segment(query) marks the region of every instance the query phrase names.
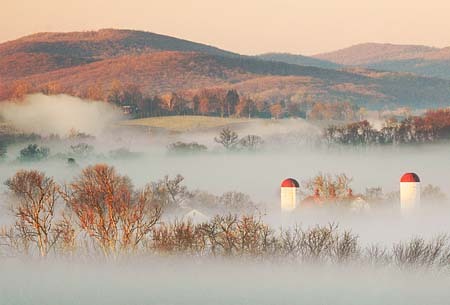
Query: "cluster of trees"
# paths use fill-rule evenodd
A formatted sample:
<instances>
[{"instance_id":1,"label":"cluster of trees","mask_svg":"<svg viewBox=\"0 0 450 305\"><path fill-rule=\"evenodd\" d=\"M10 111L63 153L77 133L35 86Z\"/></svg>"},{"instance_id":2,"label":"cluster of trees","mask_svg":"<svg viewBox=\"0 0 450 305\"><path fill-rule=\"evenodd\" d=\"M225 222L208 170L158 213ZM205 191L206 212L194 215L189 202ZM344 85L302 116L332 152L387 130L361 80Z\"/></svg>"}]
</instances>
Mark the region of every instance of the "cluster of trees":
<instances>
[{"instance_id":1,"label":"cluster of trees","mask_svg":"<svg viewBox=\"0 0 450 305\"><path fill-rule=\"evenodd\" d=\"M50 154L50 148L44 146L40 146L34 143L35 144L30 144L24 148L20 150L18 160L23 162L40 161L49 158ZM57 157L62 158L67 158L65 157L74 158L85 158L92 154L95 148L91 145L86 143L78 143L70 146L68 154L58 154Z\"/></svg>"},{"instance_id":2,"label":"cluster of trees","mask_svg":"<svg viewBox=\"0 0 450 305\"><path fill-rule=\"evenodd\" d=\"M80 142L75 144L69 145L69 146L66 152L59 152L55 154L51 154L50 147L39 145L35 143L29 144L20 150L17 160L21 162L36 162L49 159L64 160L64 159L69 161L69 163L76 164L75 161L79 159L85 159L91 157L107 157L102 154L95 154L95 149L93 145L84 142ZM120 148L109 151L107 156L113 159L124 159L134 157L138 154L130 151L126 148ZM8 144L0 141L0 160L6 157Z\"/></svg>"},{"instance_id":3,"label":"cluster of trees","mask_svg":"<svg viewBox=\"0 0 450 305\"><path fill-rule=\"evenodd\" d=\"M340 208L351 209L357 208L359 209L383 207L390 207L399 202L400 194L396 191L385 193L381 187L369 187L365 189L364 193L358 194L352 192L351 184L353 179L344 173L333 175L325 173L321 173L309 179L302 181L300 188L300 192L304 198L304 203L311 203L316 206L329 205ZM447 198L446 194L437 186L428 184L422 187L421 194L421 200L428 205L440 205L446 202ZM362 206L352 206L348 204L358 198L364 200L365 204Z\"/></svg>"},{"instance_id":4,"label":"cluster of trees","mask_svg":"<svg viewBox=\"0 0 450 305\"><path fill-rule=\"evenodd\" d=\"M95 83L86 88L83 92L69 92L55 81L36 88L24 81L16 82L10 89L10 98L14 100L23 99L27 94L39 92L48 95L65 93L87 99L105 101L121 107L127 106L127 111L138 117L149 117L173 115L202 115L226 117L241 117L278 118L294 117L309 118L313 120L353 120L358 112L358 108L349 102L328 102L312 101L308 99L299 100L294 97L285 98L275 101L268 99L256 98L239 94L235 89L215 88L210 88L186 92L175 92L159 95L151 96L142 92L138 85L130 84L124 84L115 79L107 89L99 83Z\"/></svg>"},{"instance_id":5,"label":"cluster of trees","mask_svg":"<svg viewBox=\"0 0 450 305\"><path fill-rule=\"evenodd\" d=\"M0 254L5 255L37 255L43 257L53 255L74 257L79 255L98 256L108 259L116 259L122 256L143 253L155 255L191 255L197 257L214 256L237 257L248 257L262 259L286 259L302 262L331 263L363 263L409 267L442 268L449 269L450 243L446 236L439 236L429 241L417 237L405 243L396 243L390 248L374 245L364 246L359 243L358 236L349 231L342 231L334 224L304 228L296 226L285 229L273 229L258 216L254 216L255 208L247 196L232 192L224 194L219 200L236 209L249 208L248 214L220 214L201 223L193 223L188 220L163 221L162 215L171 209L185 205L188 199L196 201L207 194L198 192L192 196L182 184L183 177L167 178L149 184L141 189L136 189L127 176L120 175L114 168L106 165L97 165L86 168L68 185L59 185L54 179L36 171L20 171L6 181L15 219L13 225L0 229Z\"/></svg>"},{"instance_id":6,"label":"cluster of trees","mask_svg":"<svg viewBox=\"0 0 450 305\"><path fill-rule=\"evenodd\" d=\"M348 193L353 178L348 177L345 173L335 175L320 173L314 177L309 179L302 182L301 188L301 192L305 194L311 194L315 192L319 192L324 198L328 198L332 197L337 198L344 198Z\"/></svg>"},{"instance_id":7,"label":"cluster of trees","mask_svg":"<svg viewBox=\"0 0 450 305\"><path fill-rule=\"evenodd\" d=\"M450 109L439 109L437 110L430 110L421 116L415 116L409 117L400 121L394 118L388 119L380 130L376 129L366 120L341 126L331 126L325 129L325 138L329 144L333 143L350 145L367 144L394 144L417 143L425 143L441 141L450 139Z\"/></svg>"},{"instance_id":8,"label":"cluster of trees","mask_svg":"<svg viewBox=\"0 0 450 305\"><path fill-rule=\"evenodd\" d=\"M254 135L247 135L241 138L239 136L237 133L229 128L225 128L221 130L218 136L214 138L215 142L221 145L228 151L256 151L261 149L264 144L264 140L260 136ZM178 141L167 146L167 148L169 153L198 153L205 152L208 150L207 146L200 144L196 142L190 142L188 143L184 142Z\"/></svg>"},{"instance_id":9,"label":"cluster of trees","mask_svg":"<svg viewBox=\"0 0 450 305\"><path fill-rule=\"evenodd\" d=\"M234 131L229 128L225 128L220 132L219 136L214 138L215 142L222 145L226 150L242 150L255 151L262 148L264 144L264 140L260 136L254 135L249 135L239 138L239 135Z\"/></svg>"},{"instance_id":10,"label":"cluster of trees","mask_svg":"<svg viewBox=\"0 0 450 305\"><path fill-rule=\"evenodd\" d=\"M127 106L131 107L131 112L140 117L148 117L174 115L206 115L226 117L232 116L241 117L271 117L273 112L273 117L280 117L282 109L279 110L275 107L272 112L271 106L268 102L256 101L249 97L240 96L236 90L219 88L203 89L196 93L174 92L161 95L149 96L144 94L139 87L133 84L124 84L115 79L111 84L109 88L105 88L100 84L93 84L84 91L72 94L87 99L105 101L120 106ZM34 88L28 83L23 80L14 84L9 95L12 100L19 100L24 98L27 94L39 92L47 95L67 93L67 89L63 88L55 82L47 84L39 88ZM293 117L297 114L292 113Z\"/></svg>"},{"instance_id":11,"label":"cluster of trees","mask_svg":"<svg viewBox=\"0 0 450 305\"><path fill-rule=\"evenodd\" d=\"M83 141L89 141L95 139L95 137L79 131L75 129L71 129L66 137L62 138L56 134L51 134L45 137L32 133L31 134L25 133L20 133L8 131L4 132L0 132L0 159L1 159L7 156L9 146L15 144L25 144L27 145L20 150L18 158L19 161L38 161L50 157L50 148L36 144L36 142L47 142L67 140L69 142L74 143L78 142L78 144L70 145L68 155L71 157L76 157L85 156L93 151L92 145L87 144ZM58 153L57 157L67 157Z\"/></svg>"},{"instance_id":12,"label":"cluster of trees","mask_svg":"<svg viewBox=\"0 0 450 305\"><path fill-rule=\"evenodd\" d=\"M245 117L250 118L254 117L267 118L298 117L306 117L306 109L304 104L282 101L275 103L270 103L266 101L254 99L248 96L242 96L234 89L212 88L214 89L203 89L197 92L174 92L157 96L149 97L145 97L138 91L137 87L132 86L120 91L114 90L107 96L107 101L120 106L132 106L137 116L144 117L148 117L174 115L201 115L227 117Z\"/></svg>"},{"instance_id":13,"label":"cluster of trees","mask_svg":"<svg viewBox=\"0 0 450 305\"><path fill-rule=\"evenodd\" d=\"M150 183L141 189L136 189L128 177L120 174L112 167L101 164L85 168L70 184L61 185L43 173L33 170L28 171L24 170L18 172L5 183L9 191L12 210L15 220L14 224L1 230L0 245L5 245L9 251L25 254L38 254L44 257L52 252L71 253L83 245L87 247L83 250L102 254L105 258L115 257L119 254L136 252L148 242L155 226L160 222L163 211L172 212L180 208L182 204L188 201L198 201L200 192L190 193L182 183L184 179L179 175L172 179L167 176L158 181ZM231 192L224 195L228 200L228 206L237 208L243 197L248 203L248 198L239 193ZM209 209L217 208L208 204Z\"/></svg>"},{"instance_id":14,"label":"cluster of trees","mask_svg":"<svg viewBox=\"0 0 450 305\"><path fill-rule=\"evenodd\" d=\"M359 108L355 105L348 102L324 102L316 101L312 103L308 101L303 102L290 99L284 99L277 101L272 101L257 99L247 96L240 95L235 89L225 89L221 88L209 89L203 89L195 93L172 93L151 97L144 97L139 93L135 87L131 87L127 93L114 93L108 97L108 101L118 105L131 105L138 116L145 117L176 115L206 115L210 116L252 118L252 117L265 118L274 118L276 119L294 117L301 118L307 118L313 120L328 120L345 121L354 120L357 116L359 112Z\"/></svg>"},{"instance_id":15,"label":"cluster of trees","mask_svg":"<svg viewBox=\"0 0 450 305\"><path fill-rule=\"evenodd\" d=\"M223 146L226 150L233 151L255 151L261 149L264 143L261 137L254 135L250 135L240 138L236 132L228 128L224 128L215 139L215 141ZM50 148L33 143L20 150L18 160L22 162L32 162L44 160L50 158ZM58 153L52 157L60 159L82 159L87 158L93 155L95 149L93 145L83 142L77 142L79 143L70 145L67 153ZM168 153L194 153L205 152L209 149L204 145L194 142L187 143L178 141L167 146ZM120 148L109 152L110 158L125 158L135 155L125 148ZM6 143L0 142L0 158L4 157L7 151L7 147ZM70 138L68 139L78 140L79 137ZM84 135L81 139L85 139Z\"/></svg>"},{"instance_id":16,"label":"cluster of trees","mask_svg":"<svg viewBox=\"0 0 450 305\"><path fill-rule=\"evenodd\" d=\"M39 161L48 158L50 151L51 150L47 147L41 147L36 144L29 144L28 146L20 150L20 154L18 158L21 161Z\"/></svg>"},{"instance_id":17,"label":"cluster of trees","mask_svg":"<svg viewBox=\"0 0 450 305\"><path fill-rule=\"evenodd\" d=\"M228 191L219 196L201 190L197 190L190 193L185 205L211 215L219 214L217 215L237 214L235 215L242 214L251 215L260 210L260 206L253 202L249 195L235 191Z\"/></svg>"},{"instance_id":18,"label":"cluster of trees","mask_svg":"<svg viewBox=\"0 0 450 305\"><path fill-rule=\"evenodd\" d=\"M348 102L333 102L327 103L317 102L312 105L310 112L308 114L308 119L315 120L324 120L347 121L351 121L356 119L358 115L360 109L355 105Z\"/></svg>"},{"instance_id":19,"label":"cluster of trees","mask_svg":"<svg viewBox=\"0 0 450 305\"><path fill-rule=\"evenodd\" d=\"M291 98L274 101L262 99L241 95L234 89L215 88L203 89L196 92L174 92L156 96L145 96L136 85L124 85L114 80L109 91L102 95L99 86L95 86L87 91L86 98L104 100L120 106L131 106L137 116L144 117L175 115L202 115L226 117L244 117L273 118L278 119L292 117L308 118L314 120L333 120L344 121L356 119L359 108L350 102L325 102L305 100L301 101Z\"/></svg>"},{"instance_id":20,"label":"cluster of trees","mask_svg":"<svg viewBox=\"0 0 450 305\"><path fill-rule=\"evenodd\" d=\"M278 259L314 263L356 263L383 266L397 266L401 268L431 268L449 270L450 244L448 238L443 235L428 241L421 238L414 238L409 241L396 243L390 248L377 245L362 246L358 240L358 236L351 232L339 230L337 225L333 224L311 227L304 229L298 226L276 231L263 222L260 218L249 216L239 217L231 215L227 216L218 216L206 223L196 225L191 223L181 222L176 222L157 227L154 231L153 248L158 253L203 256L251 257L261 259Z\"/></svg>"},{"instance_id":21,"label":"cluster of trees","mask_svg":"<svg viewBox=\"0 0 450 305\"><path fill-rule=\"evenodd\" d=\"M1 159L7 156L8 148L11 144L27 142L32 141L36 141L40 139L40 136L35 134L28 134L6 133L0 133L0 159Z\"/></svg>"}]
</instances>

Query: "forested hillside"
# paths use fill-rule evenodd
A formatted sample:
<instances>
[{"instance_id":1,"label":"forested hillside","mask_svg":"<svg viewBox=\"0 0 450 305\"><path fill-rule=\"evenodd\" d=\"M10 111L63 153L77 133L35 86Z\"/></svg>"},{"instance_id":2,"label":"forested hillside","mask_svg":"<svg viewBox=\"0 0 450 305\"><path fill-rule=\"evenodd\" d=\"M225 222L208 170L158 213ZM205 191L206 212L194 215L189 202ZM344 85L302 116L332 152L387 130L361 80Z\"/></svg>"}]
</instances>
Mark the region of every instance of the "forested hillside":
<instances>
[{"instance_id":1,"label":"forested hillside","mask_svg":"<svg viewBox=\"0 0 450 305\"><path fill-rule=\"evenodd\" d=\"M309 65L302 65L248 56L243 56L206 45L152 33L124 30L102 30L94 32L55 33L41 33L0 44L0 100L19 99L26 94L40 92L47 94L63 93L96 100L110 100L111 95L120 88L122 94L131 91L145 98L152 98L156 95L175 94L191 102L193 97L203 90L237 90L239 95L268 104L282 104L349 103L375 109L387 107L409 106L422 108L446 106L450 104L450 81L421 77L403 73L390 73L361 69L346 69L336 65L336 69L326 69ZM132 100L122 98L122 103L129 104Z\"/></svg>"}]
</instances>

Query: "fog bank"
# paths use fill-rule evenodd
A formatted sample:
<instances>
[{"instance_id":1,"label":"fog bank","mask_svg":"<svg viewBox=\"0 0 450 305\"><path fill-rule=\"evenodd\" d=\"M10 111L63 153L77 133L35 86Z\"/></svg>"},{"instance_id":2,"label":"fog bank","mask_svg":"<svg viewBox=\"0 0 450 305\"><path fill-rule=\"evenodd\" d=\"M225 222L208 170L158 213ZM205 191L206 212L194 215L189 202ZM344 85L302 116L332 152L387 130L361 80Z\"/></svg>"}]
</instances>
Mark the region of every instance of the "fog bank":
<instances>
[{"instance_id":1,"label":"fog bank","mask_svg":"<svg viewBox=\"0 0 450 305\"><path fill-rule=\"evenodd\" d=\"M0 104L0 116L10 123L16 128L24 132L31 133L35 133L43 136L47 136L51 134L56 134L60 136L67 136L72 129L81 132L93 135L99 135L109 125L120 118L121 112L106 102L87 101L74 97L66 95L48 96L41 94L34 94L26 97L24 101L20 102L4 102Z\"/></svg>"},{"instance_id":2,"label":"fog bank","mask_svg":"<svg viewBox=\"0 0 450 305\"><path fill-rule=\"evenodd\" d=\"M127 262L116 264L95 264L55 262L25 263L17 261L0 261L0 300L2 304L15 305L25 305L44 304L48 305L93 304L99 305L182 304L263 304L356 305L367 304L424 305L447 305L450 298L450 280L447 275L443 275L419 272L404 272L385 269L379 270L348 266L339 267L323 266L310 266L290 264L260 264L243 261L195 260L147 258L143 261Z\"/></svg>"}]
</instances>

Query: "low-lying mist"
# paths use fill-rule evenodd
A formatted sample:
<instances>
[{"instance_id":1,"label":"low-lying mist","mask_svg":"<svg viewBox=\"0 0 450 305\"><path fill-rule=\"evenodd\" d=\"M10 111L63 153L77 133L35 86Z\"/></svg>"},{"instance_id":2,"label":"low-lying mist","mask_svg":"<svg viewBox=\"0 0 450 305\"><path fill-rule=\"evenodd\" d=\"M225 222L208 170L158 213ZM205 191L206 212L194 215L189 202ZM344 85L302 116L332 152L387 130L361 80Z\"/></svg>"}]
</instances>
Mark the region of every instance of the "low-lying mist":
<instances>
[{"instance_id":1,"label":"low-lying mist","mask_svg":"<svg viewBox=\"0 0 450 305\"><path fill-rule=\"evenodd\" d=\"M42 171L63 186L68 184L88 166L103 163L113 166L119 174L128 176L137 189L166 176L173 177L179 174L184 177L183 184L190 191L200 190L218 196L230 191L246 193L260 208L254 213L275 230L294 227L298 224L305 228L333 223L354 234L362 247L374 244L391 249L393 244L416 237L431 239L450 232L450 208L448 201L423 203L422 208L408 217L400 215L398 198L384 206L359 212L326 209L282 215L280 211L280 182L289 176L302 182L321 173L337 174L344 173L352 178L351 187L355 195L365 195L366 188L380 187L385 194L399 192L399 180L404 172L416 172L420 177L423 187L429 184L439 187L444 194L450 195L450 185L448 181L450 147L448 143L416 146L389 146L329 147L320 140L321 128L304 120L262 120L236 126L235 130L240 136L257 135L264 140L263 148L256 150L228 151L214 140L221 128L174 133L143 127L124 127L116 122L122 115L105 103L83 101L74 97L33 95L21 103L1 104L0 115L3 120L22 132L41 135L36 139L8 143L6 157L0 160L0 226L11 224L14 215L9 208L11 204L5 181L21 169ZM446 304L450 298L448 273L425 272L351 264L335 265L291 264L286 260L269 261L245 258L224 260L200 257L156 256L147 253L140 256L108 263L93 263L94 258L82 259L49 258L45 260L16 257L0 257L0 304L7 304L170 304L387 304ZM186 153L170 153L167 146L177 141L198 143L207 146L207 151ZM42 159L23 161L21 151L32 143L49 148L49 154Z\"/></svg>"},{"instance_id":2,"label":"low-lying mist","mask_svg":"<svg viewBox=\"0 0 450 305\"><path fill-rule=\"evenodd\" d=\"M327 266L298 266L287 263L269 264L216 260L200 262L193 259L148 259L120 264L98 264L67 262L24 263L15 261L0 261L0 297L2 304L15 305L25 305L40 304L52 305L67 304L129 305L148 304L302 304L321 305L326 304L339 305L384 304L407 305L443 305L448 303L450 296L448 275L442 275L396 271L387 269L380 270L369 267L365 268L352 266L337 267Z\"/></svg>"},{"instance_id":3,"label":"low-lying mist","mask_svg":"<svg viewBox=\"0 0 450 305\"><path fill-rule=\"evenodd\" d=\"M238 191L249 195L251 199L260 205L259 210L255 212L274 228L287 227L297 224L305 226L324 225L331 223L339 224L340 228L349 230L358 235L362 244L376 243L390 247L392 243L418 236L426 238L431 238L439 234L446 234L450 232L450 223L448 219L450 208L447 202L441 203L425 202L419 212L408 217L401 216L398 199L379 208L373 207L365 212L353 212L326 208L318 211L300 211L292 215L280 214L279 183L283 178L282 169L271 166L259 167L260 162L272 161L275 155L261 156L257 157L249 155L239 156L231 156L216 155L212 156L170 157L159 155L133 158L129 160L118 160L107 158L101 161L113 166L122 174L129 176L137 187L142 187L148 183L156 181L167 175L173 177L180 173L186 179L182 182L190 191L201 190L218 196L229 191ZM13 176L20 168L36 169L56 178L61 184L70 183L75 176L79 175L84 166L98 162L87 160L74 167L68 165L63 161L49 161L10 165L0 164L2 182ZM375 177L366 177L364 173L359 173L358 167L349 167L346 173L353 174L354 181L352 184L355 194L363 193L366 186L384 186L386 191L398 191L398 179L389 179L391 185L382 179L383 174L379 174L380 180ZM0 222L9 223L12 215L8 209L9 205L6 198L2 200ZM305 179L312 177L318 172L309 167L309 175L305 175ZM435 179L429 181L423 180L423 184L434 182L437 185L446 187ZM279 178L267 177L268 173L278 173ZM212 217L209 211L200 209L202 213ZM445 170L436 166L435 171L440 172ZM1 185L2 192L6 191L6 187ZM388 172L397 172L391 168ZM286 159L286 155L278 157ZM281 162L289 163L289 159ZM303 163L306 169L307 164Z\"/></svg>"},{"instance_id":4,"label":"low-lying mist","mask_svg":"<svg viewBox=\"0 0 450 305\"><path fill-rule=\"evenodd\" d=\"M119 173L129 176L137 187L142 187L148 183L162 178L166 175L173 177L179 173L185 178L183 182L190 190L202 190L219 196L228 191L238 191L247 194L257 203L262 204L265 220L275 227L288 223L299 223L307 225L324 224L331 222L339 223L342 228L349 229L359 235L362 242L390 243L416 236L431 237L437 234L450 232L450 224L448 220L450 209L447 204L441 205L425 206L423 212L412 219L402 219L398 209L399 205L398 199L392 202L392 207L379 211L370 211L362 215L357 213L340 214L332 211L322 212L318 214L298 214L292 219L283 220L279 212L279 187L282 180L288 177L293 177L300 181L314 177L318 172L335 174L344 173L353 178L351 186L355 194L363 194L368 187L381 187L384 193L399 191L399 179L403 173L413 171L419 174L423 185L431 184L440 187L443 193L450 195L450 185L445 181L449 171L448 162L450 147L446 145L398 148L371 148L331 150L325 148L291 147L255 152L230 153L221 151L218 145L211 144L211 152L181 155L167 154L166 145L173 140L155 138L155 136L137 133L134 138L123 138L127 143L126 148L137 153L129 157L110 157L108 150L121 147L120 140L108 142L104 139L113 137L109 135L92 142L97 154L84 158L76 158L77 166L69 166L66 159L52 159L36 162L18 162L14 160L0 162L0 180L4 181L21 169L36 169L54 177L60 184L68 183L87 166L99 163L106 163L116 168ZM65 145L49 146L54 152L67 150L70 143ZM13 155L18 153L18 147L8 151ZM190 134L183 134L182 138L188 138ZM10 214L3 206L4 214ZM173 142L179 137L174 135ZM192 135L192 141L198 140ZM214 131L209 135L214 138ZM0 189L6 190L3 184Z\"/></svg>"},{"instance_id":5,"label":"low-lying mist","mask_svg":"<svg viewBox=\"0 0 450 305\"><path fill-rule=\"evenodd\" d=\"M14 127L28 133L33 133L44 136L52 135L66 136L73 130L93 135L98 135L112 123L121 118L121 112L107 103L92 101L87 101L74 97L66 95L49 96L41 94L28 95L23 101L17 102L2 102L0 105L0 116Z\"/></svg>"}]
</instances>

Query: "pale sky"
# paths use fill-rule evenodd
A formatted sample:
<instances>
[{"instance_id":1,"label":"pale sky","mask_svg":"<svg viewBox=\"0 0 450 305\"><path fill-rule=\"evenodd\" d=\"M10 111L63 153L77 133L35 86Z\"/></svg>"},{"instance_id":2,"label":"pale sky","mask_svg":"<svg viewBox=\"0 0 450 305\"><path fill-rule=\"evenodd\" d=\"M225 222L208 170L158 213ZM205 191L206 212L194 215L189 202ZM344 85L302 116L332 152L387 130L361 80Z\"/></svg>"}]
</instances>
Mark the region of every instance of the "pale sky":
<instances>
[{"instance_id":1,"label":"pale sky","mask_svg":"<svg viewBox=\"0 0 450 305\"><path fill-rule=\"evenodd\" d=\"M103 28L116 28L144 30L178 37L212 45L228 50L244 54L255 54L272 51L287 52L309 55L337 49L364 42L385 42L407 44L422 44L439 47L450 46L450 0L440 0L292 0L140 0L0 0L0 42L10 40L36 32L49 31L69 31L92 30Z\"/></svg>"}]
</instances>

